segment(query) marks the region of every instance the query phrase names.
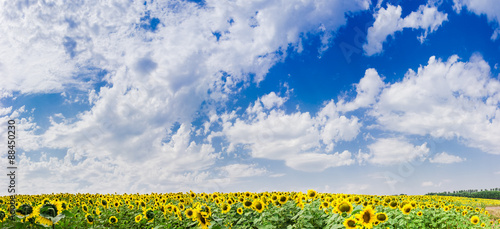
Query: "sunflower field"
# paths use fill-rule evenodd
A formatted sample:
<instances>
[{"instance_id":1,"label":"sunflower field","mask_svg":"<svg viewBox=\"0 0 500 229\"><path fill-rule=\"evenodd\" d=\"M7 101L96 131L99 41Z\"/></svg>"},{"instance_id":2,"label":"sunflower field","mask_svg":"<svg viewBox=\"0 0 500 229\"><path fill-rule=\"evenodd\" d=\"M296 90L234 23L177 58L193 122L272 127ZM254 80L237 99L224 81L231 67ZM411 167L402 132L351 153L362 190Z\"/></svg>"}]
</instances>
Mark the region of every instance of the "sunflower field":
<instances>
[{"instance_id":1,"label":"sunflower field","mask_svg":"<svg viewBox=\"0 0 500 229\"><path fill-rule=\"evenodd\" d=\"M248 192L226 193L195 193L190 191L186 193L144 194L63 194L37 195L16 195L16 204L15 215L9 214L10 196L0 197L0 228L210 228L267 228L299 229L306 228L476 228L500 228L500 219L496 216L491 215L485 210L485 206L500 206L500 200L474 199L459 197L431 196L383 196L319 193L309 189L307 193L297 192L274 192L254 193Z\"/></svg>"}]
</instances>

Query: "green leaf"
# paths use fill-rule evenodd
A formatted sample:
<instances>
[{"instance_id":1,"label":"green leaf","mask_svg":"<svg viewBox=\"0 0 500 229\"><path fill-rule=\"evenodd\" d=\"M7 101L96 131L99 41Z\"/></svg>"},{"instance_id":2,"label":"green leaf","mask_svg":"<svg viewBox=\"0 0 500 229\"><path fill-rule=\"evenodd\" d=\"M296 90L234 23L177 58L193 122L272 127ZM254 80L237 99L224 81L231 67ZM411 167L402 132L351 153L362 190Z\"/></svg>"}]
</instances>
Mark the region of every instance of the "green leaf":
<instances>
[{"instance_id":1,"label":"green leaf","mask_svg":"<svg viewBox=\"0 0 500 229\"><path fill-rule=\"evenodd\" d=\"M353 215L357 214L363 210L360 209L356 209L358 210L355 210L350 214Z\"/></svg>"},{"instance_id":2,"label":"green leaf","mask_svg":"<svg viewBox=\"0 0 500 229\"><path fill-rule=\"evenodd\" d=\"M64 210L64 212L63 210L61 214L63 214L68 217L72 217L75 215L73 214L67 210Z\"/></svg>"}]
</instances>

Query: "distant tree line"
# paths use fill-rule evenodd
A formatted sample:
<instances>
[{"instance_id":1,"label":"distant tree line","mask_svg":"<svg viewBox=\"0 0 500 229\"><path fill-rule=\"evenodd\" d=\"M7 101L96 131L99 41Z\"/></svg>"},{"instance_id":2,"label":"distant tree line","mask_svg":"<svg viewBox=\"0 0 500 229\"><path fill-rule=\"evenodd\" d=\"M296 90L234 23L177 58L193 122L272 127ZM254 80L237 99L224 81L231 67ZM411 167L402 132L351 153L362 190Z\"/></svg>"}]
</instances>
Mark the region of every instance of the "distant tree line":
<instances>
[{"instance_id":1,"label":"distant tree line","mask_svg":"<svg viewBox=\"0 0 500 229\"><path fill-rule=\"evenodd\" d=\"M490 189L482 189L478 190L476 189L464 190L449 192L448 191L436 193L427 193L426 195L450 196L463 197L475 198L492 199L500 199L500 188L494 188Z\"/></svg>"}]
</instances>

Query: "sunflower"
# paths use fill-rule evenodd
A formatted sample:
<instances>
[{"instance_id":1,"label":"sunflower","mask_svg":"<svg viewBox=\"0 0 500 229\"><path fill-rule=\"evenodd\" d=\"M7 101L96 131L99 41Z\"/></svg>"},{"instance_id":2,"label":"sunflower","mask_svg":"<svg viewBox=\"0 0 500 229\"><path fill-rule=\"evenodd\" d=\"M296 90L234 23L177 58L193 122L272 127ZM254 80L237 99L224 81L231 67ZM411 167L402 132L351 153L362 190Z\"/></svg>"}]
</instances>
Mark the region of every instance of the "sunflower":
<instances>
[{"instance_id":1,"label":"sunflower","mask_svg":"<svg viewBox=\"0 0 500 229\"><path fill-rule=\"evenodd\" d=\"M104 199L101 200L101 204L104 208L108 208L107 207L108 202Z\"/></svg>"},{"instance_id":2,"label":"sunflower","mask_svg":"<svg viewBox=\"0 0 500 229\"><path fill-rule=\"evenodd\" d=\"M366 228L372 228L373 226L373 222L375 222L376 221L375 212L371 205L369 205L362 211L358 214L356 214L356 217L357 219L361 224L363 226Z\"/></svg>"},{"instance_id":3,"label":"sunflower","mask_svg":"<svg viewBox=\"0 0 500 229\"><path fill-rule=\"evenodd\" d=\"M86 219L88 224L93 224L94 222L94 220L91 214L87 213L85 216L85 220Z\"/></svg>"},{"instance_id":4,"label":"sunflower","mask_svg":"<svg viewBox=\"0 0 500 229\"><path fill-rule=\"evenodd\" d=\"M187 218L190 219L191 219L192 216L193 218L194 212L192 208L188 208L188 210L187 208L185 212L184 210L184 216L185 214Z\"/></svg>"},{"instance_id":5,"label":"sunflower","mask_svg":"<svg viewBox=\"0 0 500 229\"><path fill-rule=\"evenodd\" d=\"M325 209L329 207L329 202L324 201L326 202L322 202L320 206L320 208L325 208Z\"/></svg>"},{"instance_id":6,"label":"sunflower","mask_svg":"<svg viewBox=\"0 0 500 229\"><path fill-rule=\"evenodd\" d=\"M279 196L278 201L281 205L285 204L288 200L288 197L284 195L280 195L282 196Z\"/></svg>"},{"instance_id":7,"label":"sunflower","mask_svg":"<svg viewBox=\"0 0 500 229\"><path fill-rule=\"evenodd\" d=\"M389 207L392 209L396 209L398 205L398 204L396 201L392 201L389 203Z\"/></svg>"},{"instance_id":8,"label":"sunflower","mask_svg":"<svg viewBox=\"0 0 500 229\"><path fill-rule=\"evenodd\" d=\"M153 210L150 208L146 208L143 212L144 218L150 222L153 220L155 215L154 214Z\"/></svg>"},{"instance_id":9,"label":"sunflower","mask_svg":"<svg viewBox=\"0 0 500 229\"><path fill-rule=\"evenodd\" d=\"M386 213L377 213L375 217L376 217L377 221L383 223L381 222L385 222L388 218Z\"/></svg>"},{"instance_id":10,"label":"sunflower","mask_svg":"<svg viewBox=\"0 0 500 229\"><path fill-rule=\"evenodd\" d=\"M43 204L50 203L50 199L49 198L45 198L39 203Z\"/></svg>"},{"instance_id":11,"label":"sunflower","mask_svg":"<svg viewBox=\"0 0 500 229\"><path fill-rule=\"evenodd\" d=\"M243 206L246 208L248 208L252 207L252 201L248 200L246 200L243 202Z\"/></svg>"},{"instance_id":12,"label":"sunflower","mask_svg":"<svg viewBox=\"0 0 500 229\"><path fill-rule=\"evenodd\" d=\"M61 205L61 209L64 210L68 210L68 205L66 201L60 201Z\"/></svg>"},{"instance_id":13,"label":"sunflower","mask_svg":"<svg viewBox=\"0 0 500 229\"><path fill-rule=\"evenodd\" d=\"M211 216L212 214L212 212L210 206L208 206L205 204L204 203L201 207L202 211L206 213L207 214L203 216L206 218L207 218Z\"/></svg>"},{"instance_id":14,"label":"sunflower","mask_svg":"<svg viewBox=\"0 0 500 229\"><path fill-rule=\"evenodd\" d=\"M345 229L350 229L357 228L356 223L358 222L352 217L350 218L348 218L344 220L343 225L347 228Z\"/></svg>"},{"instance_id":15,"label":"sunflower","mask_svg":"<svg viewBox=\"0 0 500 229\"><path fill-rule=\"evenodd\" d=\"M470 220L472 224L476 225L477 224L478 224L480 220L478 216L474 215L476 216L472 216Z\"/></svg>"},{"instance_id":16,"label":"sunflower","mask_svg":"<svg viewBox=\"0 0 500 229\"><path fill-rule=\"evenodd\" d=\"M87 205L85 204L82 205L82 210L86 213L88 213L88 209L89 210Z\"/></svg>"},{"instance_id":17,"label":"sunflower","mask_svg":"<svg viewBox=\"0 0 500 229\"><path fill-rule=\"evenodd\" d=\"M46 226L50 226L54 223L53 222L51 218L53 218L61 214L62 210L61 203L59 202L53 201L51 202L43 201L44 204L41 204L35 208L34 213L34 214L37 218L36 220L41 224L48 225Z\"/></svg>"},{"instance_id":18,"label":"sunflower","mask_svg":"<svg viewBox=\"0 0 500 229\"><path fill-rule=\"evenodd\" d=\"M32 216L33 212L33 207L31 205L25 204L21 204L16 210L16 215L18 215L22 217Z\"/></svg>"},{"instance_id":19,"label":"sunflower","mask_svg":"<svg viewBox=\"0 0 500 229\"><path fill-rule=\"evenodd\" d=\"M257 211L257 212L262 213L262 212L264 209L264 204L259 200L254 200L252 204L252 208Z\"/></svg>"},{"instance_id":20,"label":"sunflower","mask_svg":"<svg viewBox=\"0 0 500 229\"><path fill-rule=\"evenodd\" d=\"M484 227L487 225L484 223L485 222L481 223L481 225L479 226Z\"/></svg>"},{"instance_id":21,"label":"sunflower","mask_svg":"<svg viewBox=\"0 0 500 229\"><path fill-rule=\"evenodd\" d=\"M142 220L142 214L138 214L140 215L135 216L135 222L138 223Z\"/></svg>"},{"instance_id":22,"label":"sunflower","mask_svg":"<svg viewBox=\"0 0 500 229\"><path fill-rule=\"evenodd\" d=\"M407 215L411 212L412 208L411 204L405 204L401 209L402 213L406 215Z\"/></svg>"},{"instance_id":23,"label":"sunflower","mask_svg":"<svg viewBox=\"0 0 500 229\"><path fill-rule=\"evenodd\" d=\"M206 218L207 213L203 212L198 211L200 210L195 210L194 216L196 221L198 221L198 226L202 227L202 229L208 229L208 227L210 224L210 223Z\"/></svg>"},{"instance_id":24,"label":"sunflower","mask_svg":"<svg viewBox=\"0 0 500 229\"><path fill-rule=\"evenodd\" d=\"M340 202L337 206L337 208L338 212L345 213L349 214L350 213L353 211L353 207L350 202L343 200L345 201Z\"/></svg>"},{"instance_id":25,"label":"sunflower","mask_svg":"<svg viewBox=\"0 0 500 229\"><path fill-rule=\"evenodd\" d=\"M0 222L3 222L8 218L7 211L3 210L5 209L0 208Z\"/></svg>"},{"instance_id":26,"label":"sunflower","mask_svg":"<svg viewBox=\"0 0 500 229\"><path fill-rule=\"evenodd\" d=\"M418 211L417 214L418 216L422 216L423 214L423 212L422 211Z\"/></svg>"},{"instance_id":27,"label":"sunflower","mask_svg":"<svg viewBox=\"0 0 500 229\"><path fill-rule=\"evenodd\" d=\"M465 211L462 211L462 215L465 216L468 214L467 210L463 210Z\"/></svg>"},{"instance_id":28,"label":"sunflower","mask_svg":"<svg viewBox=\"0 0 500 229\"><path fill-rule=\"evenodd\" d=\"M241 215L243 212L243 210L240 206L237 210L237 213Z\"/></svg>"},{"instance_id":29,"label":"sunflower","mask_svg":"<svg viewBox=\"0 0 500 229\"><path fill-rule=\"evenodd\" d=\"M114 224L118 222L118 220L115 216L111 216L108 221L109 221L110 224Z\"/></svg>"},{"instance_id":30,"label":"sunflower","mask_svg":"<svg viewBox=\"0 0 500 229\"><path fill-rule=\"evenodd\" d=\"M224 214L230 211L231 207L229 204L225 203L224 202L221 206L222 213L224 213Z\"/></svg>"},{"instance_id":31,"label":"sunflower","mask_svg":"<svg viewBox=\"0 0 500 229\"><path fill-rule=\"evenodd\" d=\"M313 199L317 196L317 192L314 190L311 189L307 191L307 197L311 199Z\"/></svg>"},{"instance_id":32,"label":"sunflower","mask_svg":"<svg viewBox=\"0 0 500 229\"><path fill-rule=\"evenodd\" d=\"M134 208L134 206L132 205L128 205L128 208L131 210L135 209Z\"/></svg>"}]
</instances>

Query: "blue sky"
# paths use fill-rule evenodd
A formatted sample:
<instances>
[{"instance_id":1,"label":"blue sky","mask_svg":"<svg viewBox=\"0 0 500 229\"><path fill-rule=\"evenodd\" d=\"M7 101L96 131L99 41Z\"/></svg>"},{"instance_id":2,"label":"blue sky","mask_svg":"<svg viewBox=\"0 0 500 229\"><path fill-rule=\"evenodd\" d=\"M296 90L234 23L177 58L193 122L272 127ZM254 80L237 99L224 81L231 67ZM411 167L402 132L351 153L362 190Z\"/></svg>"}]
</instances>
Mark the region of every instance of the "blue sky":
<instances>
[{"instance_id":1,"label":"blue sky","mask_svg":"<svg viewBox=\"0 0 500 229\"><path fill-rule=\"evenodd\" d=\"M0 116L2 136L6 136L7 120L17 120L18 192L26 194L71 192L108 193L136 193L193 191L197 192L274 191L306 191L311 188L321 192L371 194L424 194L429 192L500 187L500 64L500 6L493 1L462 0L428 1L329 1L215 1L176 1L56 3L9 1L0 10L0 94ZM5 153L0 163L8 165ZM5 141L0 141L0 148L6 148ZM7 184L6 176L0 182Z\"/></svg>"}]
</instances>

